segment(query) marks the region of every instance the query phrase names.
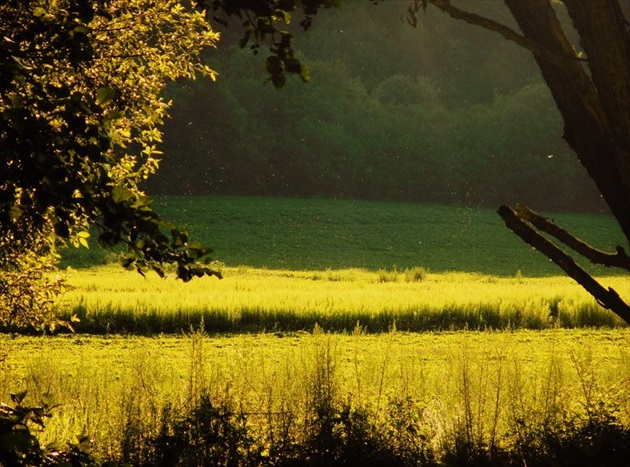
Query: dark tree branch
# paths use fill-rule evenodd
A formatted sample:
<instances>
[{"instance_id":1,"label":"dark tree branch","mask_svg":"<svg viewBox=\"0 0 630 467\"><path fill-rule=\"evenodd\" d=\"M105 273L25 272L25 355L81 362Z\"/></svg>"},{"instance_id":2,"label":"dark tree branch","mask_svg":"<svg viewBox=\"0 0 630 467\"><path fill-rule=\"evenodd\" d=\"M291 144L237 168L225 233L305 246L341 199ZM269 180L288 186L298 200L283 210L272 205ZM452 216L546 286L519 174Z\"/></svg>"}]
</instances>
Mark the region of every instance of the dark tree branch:
<instances>
[{"instance_id":1,"label":"dark tree branch","mask_svg":"<svg viewBox=\"0 0 630 467\"><path fill-rule=\"evenodd\" d=\"M538 233L534 229L518 216L514 210L505 205L498 208L498 213L503 219L507 227L526 242L549 258L594 297L601 306L615 313L626 322L630 324L630 306L624 302L616 291L611 288L606 289L600 284L582 268L569 256L555 245Z\"/></svg>"},{"instance_id":2,"label":"dark tree branch","mask_svg":"<svg viewBox=\"0 0 630 467\"><path fill-rule=\"evenodd\" d=\"M615 11L603 6L618 3L618 0L601 2L597 0L579 2L580 16L585 16L606 31L606 42L586 40L584 36L604 34L599 28L578 30L581 43L589 59L589 68L599 70L599 74L591 74L578 62L549 60L535 55L536 61L564 120L564 138L571 147L594 181L618 222L626 238L630 241L630 149L626 143L630 127L623 124L628 119L627 89L630 84L625 78L626 74L618 67L628 68L630 64L608 56L619 52L619 48L609 44L625 41L625 36L612 34L619 29L607 26L616 22ZM572 53L573 47L549 0L504 0L525 36L560 54ZM600 78L596 84L593 77L606 73L607 79ZM612 109L622 109L621 112Z\"/></svg>"},{"instance_id":3,"label":"dark tree branch","mask_svg":"<svg viewBox=\"0 0 630 467\"><path fill-rule=\"evenodd\" d=\"M569 247L589 260L591 263L603 265L609 267L618 267L630 271L630 258L622 247L618 246L615 254L605 252L597 249L589 245L558 226L548 219L541 216L524 205L517 204L516 211L516 215L522 220L530 223L538 229L551 235Z\"/></svg>"},{"instance_id":4,"label":"dark tree branch","mask_svg":"<svg viewBox=\"0 0 630 467\"><path fill-rule=\"evenodd\" d=\"M500 34L505 38L529 50L534 54L552 61L559 59L577 61L588 61L587 59L579 57L575 54L559 53L551 50L528 38L520 34L506 25L480 15L460 9L452 5L449 0L429 0L432 4L452 17Z\"/></svg>"}]
</instances>

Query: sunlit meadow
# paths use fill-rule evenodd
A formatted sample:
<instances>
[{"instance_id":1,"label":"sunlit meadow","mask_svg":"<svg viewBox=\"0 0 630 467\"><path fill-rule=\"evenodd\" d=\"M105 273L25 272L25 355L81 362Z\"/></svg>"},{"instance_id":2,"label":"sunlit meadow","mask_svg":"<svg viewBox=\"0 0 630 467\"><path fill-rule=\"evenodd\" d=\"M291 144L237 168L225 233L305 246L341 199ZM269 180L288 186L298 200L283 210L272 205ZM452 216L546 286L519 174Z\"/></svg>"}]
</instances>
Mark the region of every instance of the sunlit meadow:
<instances>
[{"instance_id":1,"label":"sunlit meadow","mask_svg":"<svg viewBox=\"0 0 630 467\"><path fill-rule=\"evenodd\" d=\"M65 318L77 318L74 334L31 337L6 334L0 342L0 396L7 401L11 392L26 389L33 404L50 394L60 405L39 436L43 441L68 440L87 433L101 459L122 459L132 465L155 465L171 449L165 439L193 447L197 441L181 427L193 429L210 420L217 431L209 431L240 452L241 465L299 465L305 459L351 459L361 453L375 465L448 465L492 461L498 466L544 458L580 459L585 448L594 459L624 444L630 424L630 330L614 315L598 306L589 294L508 233L492 210L455 207L342 201L235 198L174 198L160 201L173 216L188 225L192 235L216 247L216 264L225 278L202 278L188 283L123 270L108 256L95 249L63 252L69 288L57 303ZM617 231L606 216L560 215L562 223L581 226L587 240L609 249ZM594 271L602 283L630 299L629 279L601 268ZM216 456L224 460L237 454L220 451Z\"/></svg>"},{"instance_id":2,"label":"sunlit meadow","mask_svg":"<svg viewBox=\"0 0 630 467\"><path fill-rule=\"evenodd\" d=\"M28 389L33 400L51 392L60 405L41 438L45 440L70 439L81 433L90 434L103 457L120 458L131 426L138 432L133 435L145 439L156 434L167 407L175 413L190 410L203 394L210 396L214 403L231 407L241 416L263 444L277 442L282 433L298 441L307 437L315 413L322 404L367 414L375 428L395 439L415 433L418 445L423 443L441 456L466 437L468 443L513 447L521 437L531 436L542 425L552 432L562 421L585 422L609 409L624 425L630 421L630 355L628 351L630 336L627 330L572 330L477 332L404 333L395 330L380 335L366 334L359 326L351 333L329 334L316 327L313 333L242 335L238 337L212 337L195 331L177 336L136 337L71 335L46 338L18 337L1 341L2 377L0 388L4 397L16 387Z\"/></svg>"},{"instance_id":3,"label":"sunlit meadow","mask_svg":"<svg viewBox=\"0 0 630 467\"><path fill-rule=\"evenodd\" d=\"M539 329L558 327L621 326L622 322L611 313L600 308L589 294L567 277L526 278L520 277L500 277L469 273L431 273L421 268L370 271L359 269L312 271L267 270L244 267L223 269L224 279L204 278L185 284L172 279L163 280L154 275L143 277L113 265L98 267L73 273L68 282L73 288L64 295L62 303L68 317L75 314L80 319L77 330L92 333L127 332L145 334L182 332L204 320L206 332L311 331L316 323L331 331L351 331L358 323L369 332L386 332L393 327L407 331L522 328ZM628 296L627 278L623 277L605 277L601 281Z\"/></svg>"}]
</instances>

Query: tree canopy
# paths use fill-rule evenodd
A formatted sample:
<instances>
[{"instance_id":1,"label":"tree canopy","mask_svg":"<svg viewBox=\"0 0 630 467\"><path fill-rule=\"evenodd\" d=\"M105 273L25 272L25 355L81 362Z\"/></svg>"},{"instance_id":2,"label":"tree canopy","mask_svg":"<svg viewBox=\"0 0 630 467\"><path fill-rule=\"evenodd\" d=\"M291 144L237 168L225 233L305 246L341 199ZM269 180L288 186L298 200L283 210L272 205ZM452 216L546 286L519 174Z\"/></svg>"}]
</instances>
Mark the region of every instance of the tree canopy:
<instances>
[{"instance_id":1,"label":"tree canopy","mask_svg":"<svg viewBox=\"0 0 630 467\"><path fill-rule=\"evenodd\" d=\"M221 47L212 54L212 62L225 76L212 86L189 82L168 87L174 102L171 119L165 122L163 148L167 155L159 172L149 181L148 192L164 194L221 194L325 197L496 206L502 203L526 202L546 211L572 210L597 211L606 209L593 184L568 145L562 139L562 118L530 54L488 32L456 22L432 7L414 29L399 21L405 2L382 2L376 6L357 0L321 14L306 34L295 32L296 53L312 70L307 86L295 75L279 93L271 84L262 84L268 74L261 63L266 59L241 48L232 21L222 34ZM500 19L510 20L508 8L495 9L496 2L475 2Z\"/></svg>"},{"instance_id":2,"label":"tree canopy","mask_svg":"<svg viewBox=\"0 0 630 467\"><path fill-rule=\"evenodd\" d=\"M1 321L15 322L22 312L50 302L46 297L20 297L8 292L27 279L44 280L42 275L33 276L33 271L46 267L54 257L56 243L61 240L85 246L90 227L96 227L99 245L109 248L122 244L128 248L122 259L123 266L141 271L153 270L163 275L163 264L175 264L180 279L189 280L195 275L219 275L206 265L197 262L211 251L188 240L187 234L164 222L150 206L151 201L139 185L157 170L160 152L156 146L161 140L161 126L170 105L161 95L166 82L180 78L215 77L215 72L200 60L202 50L215 44L218 38L202 14L178 0L94 0L72 1L8 0L0 6L0 236L3 254L0 259Z\"/></svg>"}]
</instances>

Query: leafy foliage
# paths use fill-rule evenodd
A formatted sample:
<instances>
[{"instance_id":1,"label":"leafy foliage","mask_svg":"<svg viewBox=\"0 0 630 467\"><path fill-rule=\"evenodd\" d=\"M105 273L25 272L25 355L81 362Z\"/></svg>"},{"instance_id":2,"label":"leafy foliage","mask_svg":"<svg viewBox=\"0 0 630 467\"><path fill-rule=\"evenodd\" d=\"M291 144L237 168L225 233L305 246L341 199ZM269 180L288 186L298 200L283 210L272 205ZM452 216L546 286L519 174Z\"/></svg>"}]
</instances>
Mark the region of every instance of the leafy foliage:
<instances>
[{"instance_id":1,"label":"leafy foliage","mask_svg":"<svg viewBox=\"0 0 630 467\"><path fill-rule=\"evenodd\" d=\"M8 258L1 271L25 271L32 264L31 252L54 251L55 239L84 245L89 226L96 226L99 245L109 248L122 244L128 246L122 265L142 272L152 269L162 275L162 263L176 263L179 277L186 281L195 276L218 274L197 262L211 251L188 240L187 235L162 220L150 206L151 200L139 187L158 167L156 144L161 141L161 126L170 104L160 95L167 81L201 75L213 78L216 74L199 60L204 47L213 45L218 38L200 14L177 0L62 1L53 3L36 0L23 1L11 0L0 5L0 150L3 156L0 162L0 237ZM15 314L26 306L19 305L8 312ZM32 275L32 286L39 279Z\"/></svg>"},{"instance_id":2,"label":"leafy foliage","mask_svg":"<svg viewBox=\"0 0 630 467\"><path fill-rule=\"evenodd\" d=\"M12 236L0 238L0 249L3 253L0 257L0 324L4 327L10 329L14 327L25 328L29 327L41 330L48 328L54 329L58 324L69 325L56 319L54 298L63 290L65 278L60 274L54 275L55 263L58 257L54 252L53 240L51 235L39 235L24 231L20 236Z\"/></svg>"},{"instance_id":3,"label":"leafy foliage","mask_svg":"<svg viewBox=\"0 0 630 467\"><path fill-rule=\"evenodd\" d=\"M44 395L39 406L27 406L23 402L27 394L26 390L16 394L11 394L12 405L0 403L0 457L3 465L19 466L38 466L71 465L84 466L97 464L97 459L91 454L91 444L89 438L82 436L77 443L66 444L59 442L54 442L42 447L37 437L32 433L31 427L44 428L44 421L51 416L51 412L56 406L49 395ZM112 467L118 464L110 463Z\"/></svg>"},{"instance_id":4,"label":"leafy foliage","mask_svg":"<svg viewBox=\"0 0 630 467\"><path fill-rule=\"evenodd\" d=\"M185 194L231 194L334 197L359 199L421 201L495 206L499 203L520 201L547 210L599 210L603 206L594 186L568 146L561 139L562 121L551 96L528 54L473 28L465 28L431 8L424 21L420 21L416 30L400 24L400 2L381 2L376 7L363 2L343 2L342 7L325 12L307 33L299 37L299 56L312 68L309 84L290 83L279 93L271 86L261 86L265 72L259 59L240 49L233 29L224 30L216 65L227 78L211 88L199 83L185 83L168 88L174 100L173 118L165 124L164 149L170 156L163 164L163 170L150 180L148 190L154 193ZM508 12L499 5L496 15L505 20ZM476 2L490 10L497 2Z\"/></svg>"},{"instance_id":5,"label":"leafy foliage","mask_svg":"<svg viewBox=\"0 0 630 467\"><path fill-rule=\"evenodd\" d=\"M202 0L202 4L208 7L213 20L224 26L228 26L228 18L236 17L242 20L242 35L239 41L239 45L242 49L248 46L256 55L262 43L267 43L269 50L269 54L264 63L264 67L269 75L269 79L277 89L285 86L287 74L296 74L304 81L308 81L310 76L309 68L299 60L293 47L293 34L289 27L294 13L301 14L300 27L307 31L311 26L313 18L320 9L339 6L341 0L278 0L256 1Z\"/></svg>"},{"instance_id":6,"label":"leafy foliage","mask_svg":"<svg viewBox=\"0 0 630 467\"><path fill-rule=\"evenodd\" d=\"M202 395L199 401L185 413L179 416L168 407L164 411L159 432L155 438L144 440L140 452L124 452L124 458L136 465L138 459L142 459L142 465L152 465L169 466L174 465L189 466L227 466L264 465L262 456L247 428L244 417L239 417L231 408L216 406L207 395Z\"/></svg>"}]
</instances>

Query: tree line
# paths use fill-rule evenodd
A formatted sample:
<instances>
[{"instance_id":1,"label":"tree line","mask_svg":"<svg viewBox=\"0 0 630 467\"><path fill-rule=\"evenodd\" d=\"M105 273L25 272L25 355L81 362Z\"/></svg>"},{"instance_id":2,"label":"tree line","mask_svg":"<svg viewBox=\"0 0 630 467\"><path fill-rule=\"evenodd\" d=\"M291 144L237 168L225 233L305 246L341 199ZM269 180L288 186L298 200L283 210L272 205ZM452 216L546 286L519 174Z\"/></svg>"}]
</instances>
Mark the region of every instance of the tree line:
<instances>
[{"instance_id":1,"label":"tree line","mask_svg":"<svg viewBox=\"0 0 630 467\"><path fill-rule=\"evenodd\" d=\"M216 83L192 82L174 84L167 93L175 103L165 127L163 168L151 181L149 191L164 194L233 194L316 197L345 197L361 199L430 202L461 202L492 206L520 201L545 210L602 210L601 198L570 147L562 139L562 119L530 53L506 41L498 41L492 33L454 21L432 8L414 29L400 23L404 2L382 2L375 6L358 2L348 2L319 16L309 32L299 36L299 56L310 68L310 82L305 85L292 78L280 93L271 85L261 85L266 77L262 58L239 46L239 36L229 28L222 32L221 46L205 58L221 74ZM508 11L492 2L477 2L481 12L509 23Z\"/></svg>"}]
</instances>

